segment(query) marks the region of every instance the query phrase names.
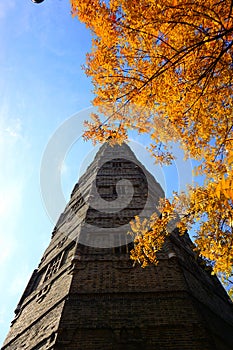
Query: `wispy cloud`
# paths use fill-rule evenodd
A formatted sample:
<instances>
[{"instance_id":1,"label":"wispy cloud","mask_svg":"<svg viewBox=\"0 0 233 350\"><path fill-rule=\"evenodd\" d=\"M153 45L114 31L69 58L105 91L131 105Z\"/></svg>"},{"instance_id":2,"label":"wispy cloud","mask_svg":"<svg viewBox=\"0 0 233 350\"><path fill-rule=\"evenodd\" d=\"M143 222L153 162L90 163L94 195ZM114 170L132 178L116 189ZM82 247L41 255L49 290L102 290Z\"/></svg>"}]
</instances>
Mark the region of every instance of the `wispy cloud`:
<instances>
[{"instance_id":1,"label":"wispy cloud","mask_svg":"<svg viewBox=\"0 0 233 350\"><path fill-rule=\"evenodd\" d=\"M13 300L14 296L22 291L24 282L28 276L28 268L20 268L20 264L15 271L15 257L17 252L20 248L20 239L18 234L20 225L20 218L22 211L23 196L27 180L25 173L25 155L28 149L28 143L24 136L23 126L20 117L16 116L12 117L8 106L7 101L1 101L0 116L0 207L0 285L5 287L0 289L0 298L3 302L0 308L0 324L2 323L0 334L3 338L3 330L12 315L9 314L11 300ZM12 282L9 281L9 276L11 276Z\"/></svg>"},{"instance_id":2,"label":"wispy cloud","mask_svg":"<svg viewBox=\"0 0 233 350\"><path fill-rule=\"evenodd\" d=\"M15 121L14 119L14 124L6 127L5 130L5 132L9 134L9 136L17 139L21 139L22 138L21 131L22 127L21 129L21 123L20 119L16 119Z\"/></svg>"},{"instance_id":3,"label":"wispy cloud","mask_svg":"<svg viewBox=\"0 0 233 350\"><path fill-rule=\"evenodd\" d=\"M9 116L9 109L5 102L2 104L0 111L0 146L5 148L4 149L14 146L15 143L19 140L23 141L22 127L21 120L19 117L14 118Z\"/></svg>"},{"instance_id":4,"label":"wispy cloud","mask_svg":"<svg viewBox=\"0 0 233 350\"><path fill-rule=\"evenodd\" d=\"M20 118L14 118L10 117L8 108L6 103L2 103L0 111L0 192L0 240L1 244L0 265L0 269L7 258L13 254L15 247L15 242L14 235L17 225L17 221L21 212L23 192L26 180L22 170L23 159L23 155L27 147L27 143L23 136L23 130Z\"/></svg>"}]
</instances>

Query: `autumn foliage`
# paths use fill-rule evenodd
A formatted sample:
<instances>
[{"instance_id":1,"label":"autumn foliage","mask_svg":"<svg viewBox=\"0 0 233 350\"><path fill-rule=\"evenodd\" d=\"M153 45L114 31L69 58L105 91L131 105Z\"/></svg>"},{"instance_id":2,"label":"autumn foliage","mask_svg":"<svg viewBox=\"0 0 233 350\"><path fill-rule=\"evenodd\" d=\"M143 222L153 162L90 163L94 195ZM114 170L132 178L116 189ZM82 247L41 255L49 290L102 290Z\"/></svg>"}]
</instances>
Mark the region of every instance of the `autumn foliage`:
<instances>
[{"instance_id":1,"label":"autumn foliage","mask_svg":"<svg viewBox=\"0 0 233 350\"><path fill-rule=\"evenodd\" d=\"M233 235L233 117L232 109L233 85L233 17L231 0L130 0L111 0L107 1L91 0L71 0L73 15L78 17L93 33L92 51L87 55L86 72L92 79L96 96L93 102L108 117L104 125L96 115L92 124L87 125L86 138L103 141L110 137L120 143L127 138L127 129L132 128L151 137L151 154L156 160L170 163L174 157L166 146L169 141L179 141L186 155L198 161L200 165L195 172L205 177L205 187L198 186L190 188L187 194L176 194L170 201L166 201L166 214L163 221L154 217L150 219L150 234L141 234L145 231L139 222L133 228L138 232L133 257L143 264L156 261L156 237L160 237L166 230L167 218L178 210L181 220L179 225L181 232L191 227L198 221L198 230L195 241L198 253L213 262L213 273L220 273L227 280L232 274L233 251L232 247ZM117 121L120 129L114 129Z\"/></svg>"}]
</instances>

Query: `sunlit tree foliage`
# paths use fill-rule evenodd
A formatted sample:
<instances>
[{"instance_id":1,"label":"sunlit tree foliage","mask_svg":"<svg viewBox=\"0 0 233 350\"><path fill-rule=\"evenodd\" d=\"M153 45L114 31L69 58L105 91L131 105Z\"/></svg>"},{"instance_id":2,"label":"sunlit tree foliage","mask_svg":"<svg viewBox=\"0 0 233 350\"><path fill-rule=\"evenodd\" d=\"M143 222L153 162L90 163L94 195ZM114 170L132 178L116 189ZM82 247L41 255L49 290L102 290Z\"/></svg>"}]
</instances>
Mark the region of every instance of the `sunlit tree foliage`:
<instances>
[{"instance_id":1,"label":"sunlit tree foliage","mask_svg":"<svg viewBox=\"0 0 233 350\"><path fill-rule=\"evenodd\" d=\"M99 141L121 142L126 139L128 128L147 134L151 140L150 152L155 159L163 163L172 162L173 154L166 146L169 141L179 141L186 155L198 161L200 165L196 171L204 177L205 185L190 188L187 194L174 194L174 199L164 201L160 218L153 216L144 224L137 221L131 226L136 235L135 248L131 256L144 266L151 262L156 263L156 253L161 247L167 232L166 225L177 210L180 216L179 226L181 233L193 226L198 221L198 232L196 232L196 251L203 257L212 261L214 273L220 273L226 281L232 276L233 248L233 123L232 101L233 47L233 0L111 0L107 1L91 0L71 0L73 15L78 17L93 33L92 51L88 54L85 68L87 75L91 77L96 97L93 102L107 117L106 122L102 124L97 114L93 118L93 124L87 124L87 130L84 136Z\"/></svg>"}]
</instances>

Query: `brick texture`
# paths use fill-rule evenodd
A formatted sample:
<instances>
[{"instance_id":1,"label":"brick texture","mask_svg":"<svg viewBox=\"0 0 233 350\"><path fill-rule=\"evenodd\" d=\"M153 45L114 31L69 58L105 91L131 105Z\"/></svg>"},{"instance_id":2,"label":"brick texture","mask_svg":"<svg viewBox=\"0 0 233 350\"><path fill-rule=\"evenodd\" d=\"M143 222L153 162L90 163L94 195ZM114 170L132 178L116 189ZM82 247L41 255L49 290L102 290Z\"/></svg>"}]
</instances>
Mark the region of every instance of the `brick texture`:
<instances>
[{"instance_id":1,"label":"brick texture","mask_svg":"<svg viewBox=\"0 0 233 350\"><path fill-rule=\"evenodd\" d=\"M16 309L16 314L2 350L49 350L221 350L233 350L233 312L232 305L224 289L216 277L212 276L201 260L196 258L192 250L192 243L188 235L180 236L175 229L159 254L159 265L145 268L134 266L129 258L129 251L132 247L131 238L127 234L129 220L136 215L147 216L154 210L159 198L164 196L162 188L137 159L127 145L112 147L104 145L97 154L94 160L74 188L69 202L60 217L52 233L51 241L42 258L37 270L34 271ZM125 179L132 184L133 195L125 209L117 209L122 203L117 202L118 194L127 191L128 187L121 181ZM99 196L104 200L101 211L94 206L99 200ZM108 212L111 203L115 211Z\"/></svg>"}]
</instances>

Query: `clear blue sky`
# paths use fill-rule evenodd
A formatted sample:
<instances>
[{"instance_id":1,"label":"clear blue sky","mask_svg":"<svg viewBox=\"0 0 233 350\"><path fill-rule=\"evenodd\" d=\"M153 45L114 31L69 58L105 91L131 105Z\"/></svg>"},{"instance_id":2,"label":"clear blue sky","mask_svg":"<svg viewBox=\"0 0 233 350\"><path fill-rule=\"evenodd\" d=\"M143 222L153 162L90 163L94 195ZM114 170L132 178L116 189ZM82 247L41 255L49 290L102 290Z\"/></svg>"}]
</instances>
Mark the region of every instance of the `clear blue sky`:
<instances>
[{"instance_id":1,"label":"clear blue sky","mask_svg":"<svg viewBox=\"0 0 233 350\"><path fill-rule=\"evenodd\" d=\"M32 272L37 266L44 250L49 242L54 224L47 214L41 197L40 178L41 161L47 144L57 128L68 118L91 105L91 82L85 75L80 66L85 63L85 53L90 49L91 37L83 25L71 17L69 0L46 0L41 4L37 5L28 0L9 0L0 2L0 38L1 42L0 59L0 169L0 252L0 343L3 342L14 315L14 310ZM154 167L153 162L142 149L149 141L134 135L133 139L139 143L137 155L150 171L154 173L165 189L169 192L183 186L191 177L190 164L183 162L181 158L171 172ZM93 147L79 140L70 151L62 167L62 183L66 199L77 179L80 166L87 165L84 155L89 153Z\"/></svg>"}]
</instances>

